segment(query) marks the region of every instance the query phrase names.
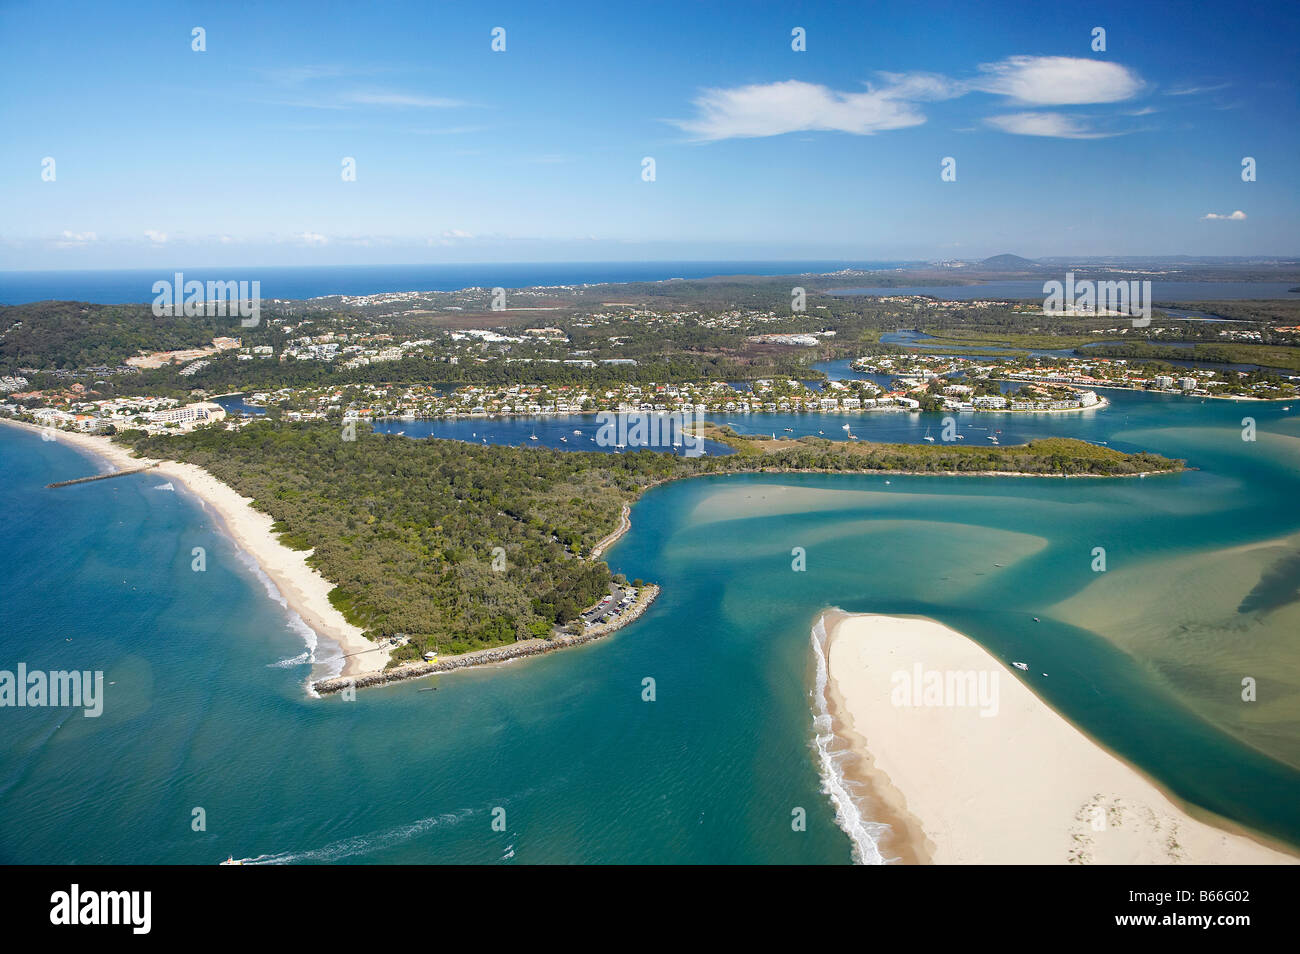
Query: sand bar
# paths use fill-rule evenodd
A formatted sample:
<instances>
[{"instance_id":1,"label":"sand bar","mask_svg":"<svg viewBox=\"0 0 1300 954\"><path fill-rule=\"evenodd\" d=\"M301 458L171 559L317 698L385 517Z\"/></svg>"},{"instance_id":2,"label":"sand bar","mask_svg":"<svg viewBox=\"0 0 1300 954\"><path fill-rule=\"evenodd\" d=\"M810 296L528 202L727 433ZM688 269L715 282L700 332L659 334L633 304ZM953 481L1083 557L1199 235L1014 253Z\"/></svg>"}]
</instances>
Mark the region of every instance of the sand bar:
<instances>
[{"instance_id":1,"label":"sand bar","mask_svg":"<svg viewBox=\"0 0 1300 954\"><path fill-rule=\"evenodd\" d=\"M334 585L306 562L311 552L293 550L281 544L271 528L275 520L252 507L252 499L244 497L204 469L190 464L162 459L151 473L180 481L218 515L224 530L246 554L250 555L275 585L289 606L319 636L336 644L344 655L342 675L360 676L384 669L390 653L365 637L361 629L349 623L327 598ZM132 457L130 450L107 437L45 428L0 418L4 423L38 433L53 434L57 442L94 454L117 469L129 469L152 463L152 459ZM324 662L336 654L321 646L315 655ZM77 492L75 487L44 491L51 493Z\"/></svg>"},{"instance_id":2,"label":"sand bar","mask_svg":"<svg viewBox=\"0 0 1300 954\"><path fill-rule=\"evenodd\" d=\"M848 614L829 610L823 617L828 668L827 699L838 739L853 750L862 780L886 807L897 843L882 842L883 855L948 864L1296 864L1300 857L1267 845L1223 821L1222 828L1193 817L1135 769L1095 743L1036 696L1009 668L968 637L930 619ZM1032 668L1026 678L1044 678Z\"/></svg>"}]
</instances>

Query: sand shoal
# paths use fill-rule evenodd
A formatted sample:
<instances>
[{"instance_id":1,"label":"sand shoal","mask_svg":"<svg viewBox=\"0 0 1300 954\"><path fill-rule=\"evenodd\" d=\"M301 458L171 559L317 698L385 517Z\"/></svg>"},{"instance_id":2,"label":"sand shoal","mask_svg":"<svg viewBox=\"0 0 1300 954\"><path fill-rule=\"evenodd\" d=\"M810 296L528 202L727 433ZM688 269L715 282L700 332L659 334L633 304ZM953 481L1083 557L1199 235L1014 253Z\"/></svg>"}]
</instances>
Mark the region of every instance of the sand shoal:
<instances>
[{"instance_id":1,"label":"sand shoal","mask_svg":"<svg viewBox=\"0 0 1300 954\"><path fill-rule=\"evenodd\" d=\"M1189 814L1135 769L1097 744L1031 692L1010 669L969 638L930 619L828 612L824 617L827 634L828 700L837 733L866 767L866 782L894 815L903 817L901 837L911 840L910 851L892 852L941 864L1296 864L1300 858L1268 845L1218 818L1213 825ZM983 672L985 689L958 695L957 684L976 687ZM929 673L938 673L945 690L941 695ZM1045 678L1031 669L1028 678Z\"/></svg>"}]
</instances>

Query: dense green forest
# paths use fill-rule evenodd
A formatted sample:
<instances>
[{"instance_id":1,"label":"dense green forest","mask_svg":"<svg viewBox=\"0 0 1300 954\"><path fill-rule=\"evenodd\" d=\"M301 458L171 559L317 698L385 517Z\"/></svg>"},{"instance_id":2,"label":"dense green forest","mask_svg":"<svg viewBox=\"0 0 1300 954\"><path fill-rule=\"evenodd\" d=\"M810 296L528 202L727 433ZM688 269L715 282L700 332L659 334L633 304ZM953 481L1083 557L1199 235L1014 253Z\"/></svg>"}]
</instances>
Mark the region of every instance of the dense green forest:
<instances>
[{"instance_id":1,"label":"dense green forest","mask_svg":"<svg viewBox=\"0 0 1300 954\"><path fill-rule=\"evenodd\" d=\"M1024 447L980 448L835 443L814 438L782 442L751 442L721 428L714 435L733 444L736 454L692 459L646 450L620 454L477 445L445 440L415 440L357 429L355 441L342 441L337 427L257 421L235 431L213 427L164 438L131 431L117 437L143 455L181 460L204 466L273 517L286 545L315 549L309 561L337 586L331 599L347 618L374 637L407 632L414 640L397 658L405 658L435 647L444 652L465 651L550 633L602 597L612 576L606 564L581 558L617 525L621 507L657 481L700 474L771 470L998 470L1010 472L1119 474L1175 468L1179 463L1150 455L1129 456L1074 440L1038 441ZM505 570L493 570L493 549L505 550Z\"/></svg>"},{"instance_id":2,"label":"dense green forest","mask_svg":"<svg viewBox=\"0 0 1300 954\"><path fill-rule=\"evenodd\" d=\"M148 305L101 305L62 301L48 301L18 306L0 306L0 371L11 372L28 366L46 370L120 365L125 359L143 351L162 351L209 346L214 336L247 334L237 318L224 318L154 316Z\"/></svg>"}]
</instances>

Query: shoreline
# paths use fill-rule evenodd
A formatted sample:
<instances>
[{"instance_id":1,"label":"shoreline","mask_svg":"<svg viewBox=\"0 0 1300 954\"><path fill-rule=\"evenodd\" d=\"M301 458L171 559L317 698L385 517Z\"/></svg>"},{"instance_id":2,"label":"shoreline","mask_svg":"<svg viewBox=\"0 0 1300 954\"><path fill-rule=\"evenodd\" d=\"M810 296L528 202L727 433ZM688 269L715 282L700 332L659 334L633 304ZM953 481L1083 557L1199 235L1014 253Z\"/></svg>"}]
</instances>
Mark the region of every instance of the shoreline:
<instances>
[{"instance_id":1,"label":"shoreline","mask_svg":"<svg viewBox=\"0 0 1300 954\"><path fill-rule=\"evenodd\" d=\"M377 687L452 671L505 663L517 659L545 654L597 641L614 633L638 619L660 594L660 586L649 583L635 603L613 623L594 627L580 633L524 640L502 646L490 647L426 662L408 662L392 668L359 676L341 675L312 682L312 690L321 695L343 691Z\"/></svg>"},{"instance_id":2,"label":"shoreline","mask_svg":"<svg viewBox=\"0 0 1300 954\"><path fill-rule=\"evenodd\" d=\"M929 618L855 614L827 609L816 621L823 628L827 674L824 697L830 728L843 754L840 775L859 790L858 811L889 826L874 844L854 853L868 854L873 847L890 861L943 864L1297 864L1300 859L1289 846L1271 843L1203 810L1178 803L1137 769L1093 741L1033 693L1013 671L966 636ZM898 696L917 666L928 673L979 675L993 691L978 704Z\"/></svg>"},{"instance_id":3,"label":"shoreline","mask_svg":"<svg viewBox=\"0 0 1300 954\"><path fill-rule=\"evenodd\" d=\"M342 659L342 675L360 676L383 669L388 662L389 650L366 638L360 628L349 623L327 598L334 586L306 562L312 551L297 551L284 546L272 530L273 518L253 508L252 502L199 466L174 461L132 457L130 450L113 442L109 437L54 429L56 440L90 455L103 465L120 470L152 465L150 472L180 481L202 504L206 512L215 514L217 527L271 581L285 603L318 638L337 645L340 655L317 660L315 666ZM40 435L45 428L2 417L0 422Z\"/></svg>"},{"instance_id":4,"label":"shoreline","mask_svg":"<svg viewBox=\"0 0 1300 954\"><path fill-rule=\"evenodd\" d=\"M588 559L593 561L599 559L605 551L619 540L631 529L630 512L631 508L629 503L625 501L622 506L618 528L599 541L592 547Z\"/></svg>"}]
</instances>

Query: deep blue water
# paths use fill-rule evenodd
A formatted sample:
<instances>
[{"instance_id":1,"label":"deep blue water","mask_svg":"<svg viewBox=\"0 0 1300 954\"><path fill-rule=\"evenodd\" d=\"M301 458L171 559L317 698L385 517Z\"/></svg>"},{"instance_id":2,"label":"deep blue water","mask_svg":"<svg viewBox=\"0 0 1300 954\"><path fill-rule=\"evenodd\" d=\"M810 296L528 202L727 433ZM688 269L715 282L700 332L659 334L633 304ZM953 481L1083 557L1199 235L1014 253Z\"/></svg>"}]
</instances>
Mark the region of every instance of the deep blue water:
<instances>
[{"instance_id":1,"label":"deep blue water","mask_svg":"<svg viewBox=\"0 0 1300 954\"><path fill-rule=\"evenodd\" d=\"M110 304L148 302L154 299L153 282L172 279L178 270L189 280L260 281L262 298L301 299L332 295L362 295L406 291L449 291L472 287L523 287L657 281L679 278L692 279L735 274L774 275L830 272L846 268L870 270L896 267L898 263L826 261L744 262L727 261L699 262L646 261L638 262L390 265L386 266L202 267L155 269L63 271L0 271L0 304L14 304L51 299Z\"/></svg>"}]
</instances>

